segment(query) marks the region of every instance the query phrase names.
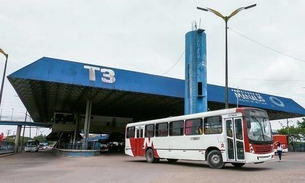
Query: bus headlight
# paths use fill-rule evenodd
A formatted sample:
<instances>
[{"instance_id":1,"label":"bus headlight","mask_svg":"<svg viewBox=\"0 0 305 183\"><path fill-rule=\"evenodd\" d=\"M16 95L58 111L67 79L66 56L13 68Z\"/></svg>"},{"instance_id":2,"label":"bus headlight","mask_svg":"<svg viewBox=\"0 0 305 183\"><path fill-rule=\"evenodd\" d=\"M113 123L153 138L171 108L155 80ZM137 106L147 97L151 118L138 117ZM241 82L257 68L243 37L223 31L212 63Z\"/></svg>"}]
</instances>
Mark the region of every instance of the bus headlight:
<instances>
[{"instance_id":1,"label":"bus headlight","mask_svg":"<svg viewBox=\"0 0 305 183\"><path fill-rule=\"evenodd\" d=\"M254 155L255 152L253 147L252 144L249 145L250 149L250 153L253 153Z\"/></svg>"}]
</instances>

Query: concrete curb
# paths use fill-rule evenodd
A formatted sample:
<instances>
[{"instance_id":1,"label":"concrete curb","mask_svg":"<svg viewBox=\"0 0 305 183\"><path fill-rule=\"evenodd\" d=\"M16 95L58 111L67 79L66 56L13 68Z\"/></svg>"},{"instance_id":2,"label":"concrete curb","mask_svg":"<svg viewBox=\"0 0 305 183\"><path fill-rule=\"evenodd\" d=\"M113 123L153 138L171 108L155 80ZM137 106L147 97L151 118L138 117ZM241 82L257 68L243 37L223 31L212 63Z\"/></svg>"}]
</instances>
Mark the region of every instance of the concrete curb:
<instances>
[{"instance_id":1,"label":"concrete curb","mask_svg":"<svg viewBox=\"0 0 305 183\"><path fill-rule=\"evenodd\" d=\"M9 155L14 155L16 153L2 153L4 154L0 154L0 158L2 157L11 156Z\"/></svg>"}]
</instances>

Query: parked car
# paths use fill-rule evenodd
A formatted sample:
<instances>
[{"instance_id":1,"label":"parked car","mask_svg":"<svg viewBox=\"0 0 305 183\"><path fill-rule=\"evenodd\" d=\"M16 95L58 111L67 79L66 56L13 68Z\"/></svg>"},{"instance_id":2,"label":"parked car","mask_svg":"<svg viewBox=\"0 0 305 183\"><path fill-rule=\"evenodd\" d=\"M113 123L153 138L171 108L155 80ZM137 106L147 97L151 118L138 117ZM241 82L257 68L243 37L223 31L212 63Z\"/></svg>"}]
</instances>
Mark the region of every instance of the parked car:
<instances>
[{"instance_id":1,"label":"parked car","mask_svg":"<svg viewBox=\"0 0 305 183\"><path fill-rule=\"evenodd\" d=\"M122 151L123 153L125 145L124 144L124 134L118 133L103 133L101 134L97 134L91 135L88 140L88 145L90 149L95 149L99 148L101 152L118 152Z\"/></svg>"},{"instance_id":2,"label":"parked car","mask_svg":"<svg viewBox=\"0 0 305 183\"><path fill-rule=\"evenodd\" d=\"M48 143L40 143L39 145L39 149L44 150L48 149Z\"/></svg>"},{"instance_id":3,"label":"parked car","mask_svg":"<svg viewBox=\"0 0 305 183\"><path fill-rule=\"evenodd\" d=\"M35 140L28 140L25 145L25 152L38 152L39 148L39 141Z\"/></svg>"},{"instance_id":4,"label":"parked car","mask_svg":"<svg viewBox=\"0 0 305 183\"><path fill-rule=\"evenodd\" d=\"M104 133L106 134L102 134L103 139L102 137L99 141L99 142L101 145L101 152L123 152L125 147L124 142L124 135L120 133Z\"/></svg>"}]
</instances>

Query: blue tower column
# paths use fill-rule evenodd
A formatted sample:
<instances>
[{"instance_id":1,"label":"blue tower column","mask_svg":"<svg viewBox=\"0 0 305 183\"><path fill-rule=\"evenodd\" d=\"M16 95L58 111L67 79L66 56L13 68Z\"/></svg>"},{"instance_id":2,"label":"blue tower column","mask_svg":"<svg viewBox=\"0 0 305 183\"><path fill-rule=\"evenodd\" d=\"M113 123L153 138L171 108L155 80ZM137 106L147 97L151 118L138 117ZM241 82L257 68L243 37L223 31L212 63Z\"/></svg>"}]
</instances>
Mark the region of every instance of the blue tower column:
<instances>
[{"instance_id":1,"label":"blue tower column","mask_svg":"<svg viewBox=\"0 0 305 183\"><path fill-rule=\"evenodd\" d=\"M185 37L186 40L185 45L185 97L184 101L185 103L184 108L185 114L190 114L207 111L207 72L206 49L206 35L203 29L200 29L188 32Z\"/></svg>"}]
</instances>

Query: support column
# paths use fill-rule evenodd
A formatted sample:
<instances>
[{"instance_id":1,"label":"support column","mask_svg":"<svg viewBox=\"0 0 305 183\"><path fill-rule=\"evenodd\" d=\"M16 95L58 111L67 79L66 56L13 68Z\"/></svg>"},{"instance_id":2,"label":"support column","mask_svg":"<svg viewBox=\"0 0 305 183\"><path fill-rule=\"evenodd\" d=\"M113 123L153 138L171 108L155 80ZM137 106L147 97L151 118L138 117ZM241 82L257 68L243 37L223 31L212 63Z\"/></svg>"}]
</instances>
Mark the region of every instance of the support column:
<instances>
[{"instance_id":1,"label":"support column","mask_svg":"<svg viewBox=\"0 0 305 183\"><path fill-rule=\"evenodd\" d=\"M88 144L88 139L90 128L91 111L92 109L92 100L87 100L86 111L85 117L84 128L84 134L83 145L83 149L87 149L88 147L87 148Z\"/></svg>"},{"instance_id":2,"label":"support column","mask_svg":"<svg viewBox=\"0 0 305 183\"><path fill-rule=\"evenodd\" d=\"M73 148L77 149L76 148L76 145L75 147L76 143L76 139L78 132L79 117L79 113L75 114L75 126L73 138Z\"/></svg>"},{"instance_id":3,"label":"support column","mask_svg":"<svg viewBox=\"0 0 305 183\"><path fill-rule=\"evenodd\" d=\"M24 139L26 126L24 124L23 128L23 132L21 133L23 133L22 138L23 136L21 143L21 153L24 149L24 142L25 144Z\"/></svg>"},{"instance_id":4,"label":"support column","mask_svg":"<svg viewBox=\"0 0 305 183\"><path fill-rule=\"evenodd\" d=\"M18 151L18 150L20 143L20 137L22 125L18 125L17 128L17 130L15 138L15 142L14 153L17 153Z\"/></svg>"}]
</instances>

